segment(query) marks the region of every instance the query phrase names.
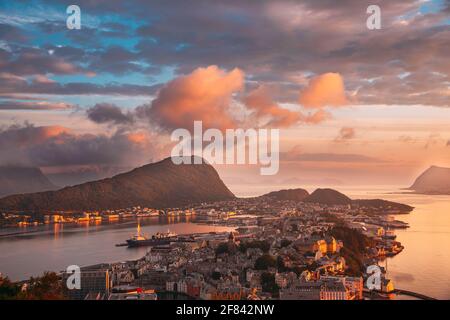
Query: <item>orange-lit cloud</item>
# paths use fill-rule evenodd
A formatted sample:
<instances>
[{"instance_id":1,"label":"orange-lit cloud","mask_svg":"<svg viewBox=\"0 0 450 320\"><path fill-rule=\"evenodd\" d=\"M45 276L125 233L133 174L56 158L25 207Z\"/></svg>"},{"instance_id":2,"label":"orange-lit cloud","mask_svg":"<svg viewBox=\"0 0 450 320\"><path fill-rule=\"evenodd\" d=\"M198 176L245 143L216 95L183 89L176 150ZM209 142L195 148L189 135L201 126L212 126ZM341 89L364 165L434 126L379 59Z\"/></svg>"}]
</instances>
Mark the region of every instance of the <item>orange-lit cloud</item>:
<instances>
[{"instance_id":1,"label":"orange-lit cloud","mask_svg":"<svg viewBox=\"0 0 450 320\"><path fill-rule=\"evenodd\" d=\"M341 106L348 103L345 93L344 83L340 74L336 73L326 73L315 77L311 80L306 88L300 93L300 104L307 108L320 108L328 106Z\"/></svg>"},{"instance_id":2,"label":"orange-lit cloud","mask_svg":"<svg viewBox=\"0 0 450 320\"><path fill-rule=\"evenodd\" d=\"M341 128L338 135L335 140L336 141L344 141L352 139L355 137L356 133L355 129L350 127L344 127L342 128Z\"/></svg>"},{"instance_id":3,"label":"orange-lit cloud","mask_svg":"<svg viewBox=\"0 0 450 320\"><path fill-rule=\"evenodd\" d=\"M52 139L55 141L59 136L70 134L71 130L61 126L49 126L35 127L29 124L24 126L15 125L6 129L0 130L0 147L2 151L2 156L8 157L15 152L11 149L18 149L38 145Z\"/></svg>"},{"instance_id":4,"label":"orange-lit cloud","mask_svg":"<svg viewBox=\"0 0 450 320\"><path fill-rule=\"evenodd\" d=\"M49 78L45 75L37 74L39 75L35 75L33 79L33 82L39 84L48 84L55 83L55 81Z\"/></svg>"},{"instance_id":5,"label":"orange-lit cloud","mask_svg":"<svg viewBox=\"0 0 450 320\"><path fill-rule=\"evenodd\" d=\"M268 119L267 126L280 127L285 127L290 126L300 121L301 116L299 112L295 112L281 107L276 103L272 99L269 89L265 86L260 86L252 91L244 98L244 102L247 107L255 112L256 117L267 117Z\"/></svg>"},{"instance_id":6,"label":"orange-lit cloud","mask_svg":"<svg viewBox=\"0 0 450 320\"><path fill-rule=\"evenodd\" d=\"M26 140L29 144L30 143L42 142L48 139L57 137L64 134L70 134L71 130L67 128L60 126L45 126L43 127L31 127L31 128L28 133L31 136L23 136L22 135L24 143ZM26 138L30 138L32 136L35 138L29 140Z\"/></svg>"},{"instance_id":7,"label":"orange-lit cloud","mask_svg":"<svg viewBox=\"0 0 450 320\"><path fill-rule=\"evenodd\" d=\"M249 93L243 100L245 104L249 109L254 111L257 118L267 118L266 126L273 127L288 127L300 123L316 124L322 122L331 117L329 113L323 110L319 110L312 113L305 114L300 111L295 111L289 110L280 106L275 102L273 101L270 90L267 86L262 85Z\"/></svg>"},{"instance_id":8,"label":"orange-lit cloud","mask_svg":"<svg viewBox=\"0 0 450 320\"><path fill-rule=\"evenodd\" d=\"M198 68L188 75L179 77L169 82L160 90L156 99L152 101L151 108L147 110L147 114L162 127L166 129L185 128L191 129L195 120L203 120L203 127L223 129L235 127L235 121L229 113L228 109L233 93L240 91L244 85L244 74L241 70L236 68L228 72L213 65L206 68Z\"/></svg>"},{"instance_id":9,"label":"orange-lit cloud","mask_svg":"<svg viewBox=\"0 0 450 320\"><path fill-rule=\"evenodd\" d=\"M133 132L135 133L131 133L127 134L127 137L130 142L137 144L144 144L149 142L149 137L143 132Z\"/></svg>"}]
</instances>

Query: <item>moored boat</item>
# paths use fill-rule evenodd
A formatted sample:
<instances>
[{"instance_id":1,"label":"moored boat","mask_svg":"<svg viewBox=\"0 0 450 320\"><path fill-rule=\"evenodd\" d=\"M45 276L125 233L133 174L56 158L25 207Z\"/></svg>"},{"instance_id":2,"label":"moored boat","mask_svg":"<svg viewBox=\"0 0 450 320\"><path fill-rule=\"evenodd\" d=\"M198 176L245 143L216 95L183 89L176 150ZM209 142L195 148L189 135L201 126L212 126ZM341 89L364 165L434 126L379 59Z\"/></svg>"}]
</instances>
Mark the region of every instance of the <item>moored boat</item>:
<instances>
[{"instance_id":1,"label":"moored boat","mask_svg":"<svg viewBox=\"0 0 450 320\"><path fill-rule=\"evenodd\" d=\"M161 245L165 245L177 240L177 234L169 231L160 233L160 232L153 235L149 238L146 237L141 234L140 224L138 224L137 230L137 234L132 237L126 241L129 247L152 246Z\"/></svg>"}]
</instances>

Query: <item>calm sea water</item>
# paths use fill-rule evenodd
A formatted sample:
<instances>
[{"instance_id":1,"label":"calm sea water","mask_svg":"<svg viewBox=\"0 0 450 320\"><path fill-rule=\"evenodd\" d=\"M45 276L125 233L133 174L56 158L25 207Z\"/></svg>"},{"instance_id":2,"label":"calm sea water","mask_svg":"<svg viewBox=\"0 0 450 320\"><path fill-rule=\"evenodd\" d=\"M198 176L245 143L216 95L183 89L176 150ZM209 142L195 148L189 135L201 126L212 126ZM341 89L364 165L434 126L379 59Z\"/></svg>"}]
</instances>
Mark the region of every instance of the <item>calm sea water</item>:
<instances>
[{"instance_id":1,"label":"calm sea water","mask_svg":"<svg viewBox=\"0 0 450 320\"><path fill-rule=\"evenodd\" d=\"M70 265L76 265L83 266L106 262L116 262L137 259L145 255L148 248L144 247L136 248L118 247L114 245L124 242L136 233L137 221L128 221L123 223L107 224L86 224L81 227L72 227L60 224L26 228L26 232L33 231L29 233L15 236L0 237L0 272L14 280L21 280L41 274L45 271L61 271ZM165 232L169 229L174 232L180 234L216 231L216 232L233 230L233 228L206 225L196 223L194 219L188 217L172 218L163 218L156 217L141 219L141 234L149 235L159 232ZM0 234L14 231L10 229L3 230Z\"/></svg>"},{"instance_id":2,"label":"calm sea water","mask_svg":"<svg viewBox=\"0 0 450 320\"><path fill-rule=\"evenodd\" d=\"M397 239L405 246L405 250L395 257L387 259L388 276L393 279L396 287L425 294L440 299L450 299L450 196L435 196L391 193L399 189L383 187L352 188L336 187L352 198L378 198L405 203L414 206L415 210L410 215L400 215L396 218L411 224L409 229L396 231ZM81 228L70 228L66 226L48 226L36 233L4 238L0 237L0 271L15 280L24 279L32 275L37 275L46 270L62 270L69 265L74 264L83 266L97 263L129 260L141 257L146 253L146 248L129 249L125 247L115 247L115 243L121 243L135 233L136 221L122 224L106 225L92 225ZM145 220L142 229L144 233L149 234L169 229L180 234L185 233L230 230L226 228L195 224L195 220L171 220L153 218ZM258 195L279 188L275 186L231 190L238 194L244 196Z\"/></svg>"}]
</instances>

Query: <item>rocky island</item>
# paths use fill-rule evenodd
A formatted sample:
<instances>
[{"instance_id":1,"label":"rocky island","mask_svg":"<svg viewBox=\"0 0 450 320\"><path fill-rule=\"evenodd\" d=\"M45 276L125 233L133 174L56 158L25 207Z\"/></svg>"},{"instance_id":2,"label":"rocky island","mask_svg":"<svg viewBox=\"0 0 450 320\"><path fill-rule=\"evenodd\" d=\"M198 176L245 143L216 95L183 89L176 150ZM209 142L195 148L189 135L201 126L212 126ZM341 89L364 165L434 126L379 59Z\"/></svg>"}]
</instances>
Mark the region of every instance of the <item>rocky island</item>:
<instances>
[{"instance_id":1,"label":"rocky island","mask_svg":"<svg viewBox=\"0 0 450 320\"><path fill-rule=\"evenodd\" d=\"M412 190L417 193L423 194L446 195L450 195L450 168L441 167L435 166L431 166L418 177L410 188L407 189Z\"/></svg>"}]
</instances>

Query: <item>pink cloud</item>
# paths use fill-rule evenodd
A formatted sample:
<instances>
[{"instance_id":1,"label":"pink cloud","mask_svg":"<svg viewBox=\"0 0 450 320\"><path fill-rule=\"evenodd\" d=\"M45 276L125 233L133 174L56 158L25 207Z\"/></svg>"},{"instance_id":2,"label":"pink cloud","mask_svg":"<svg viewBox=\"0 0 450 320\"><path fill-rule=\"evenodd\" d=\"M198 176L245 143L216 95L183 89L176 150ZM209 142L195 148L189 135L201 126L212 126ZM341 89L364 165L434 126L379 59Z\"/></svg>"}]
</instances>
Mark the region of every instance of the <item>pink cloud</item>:
<instances>
[{"instance_id":1,"label":"pink cloud","mask_svg":"<svg viewBox=\"0 0 450 320\"><path fill-rule=\"evenodd\" d=\"M349 102L346 97L343 79L339 73L326 73L315 77L311 80L306 88L300 93L300 104L307 108L320 108L328 106L340 106L345 105Z\"/></svg>"},{"instance_id":2,"label":"pink cloud","mask_svg":"<svg viewBox=\"0 0 450 320\"><path fill-rule=\"evenodd\" d=\"M156 121L160 126L166 129L183 128L192 128L194 120L203 120L203 127L223 129L235 127L235 121L229 113L228 110L233 94L243 89L244 83L244 74L241 70L236 68L228 72L213 65L206 68L199 68L187 75L179 77L169 82L160 90L156 99L152 101L151 108L146 111L151 119Z\"/></svg>"},{"instance_id":3,"label":"pink cloud","mask_svg":"<svg viewBox=\"0 0 450 320\"><path fill-rule=\"evenodd\" d=\"M250 109L254 111L257 118L268 118L266 125L272 127L288 127L300 123L316 124L324 121L330 118L331 116L328 112L321 110L311 113L305 114L300 111L295 111L289 110L280 106L275 102L273 101L269 87L263 86L263 85L252 91L243 99L246 106Z\"/></svg>"},{"instance_id":4,"label":"pink cloud","mask_svg":"<svg viewBox=\"0 0 450 320\"><path fill-rule=\"evenodd\" d=\"M39 101L16 101L18 100L10 101L11 100L0 102L0 110L65 110L73 108L73 105L63 102Z\"/></svg>"}]
</instances>

